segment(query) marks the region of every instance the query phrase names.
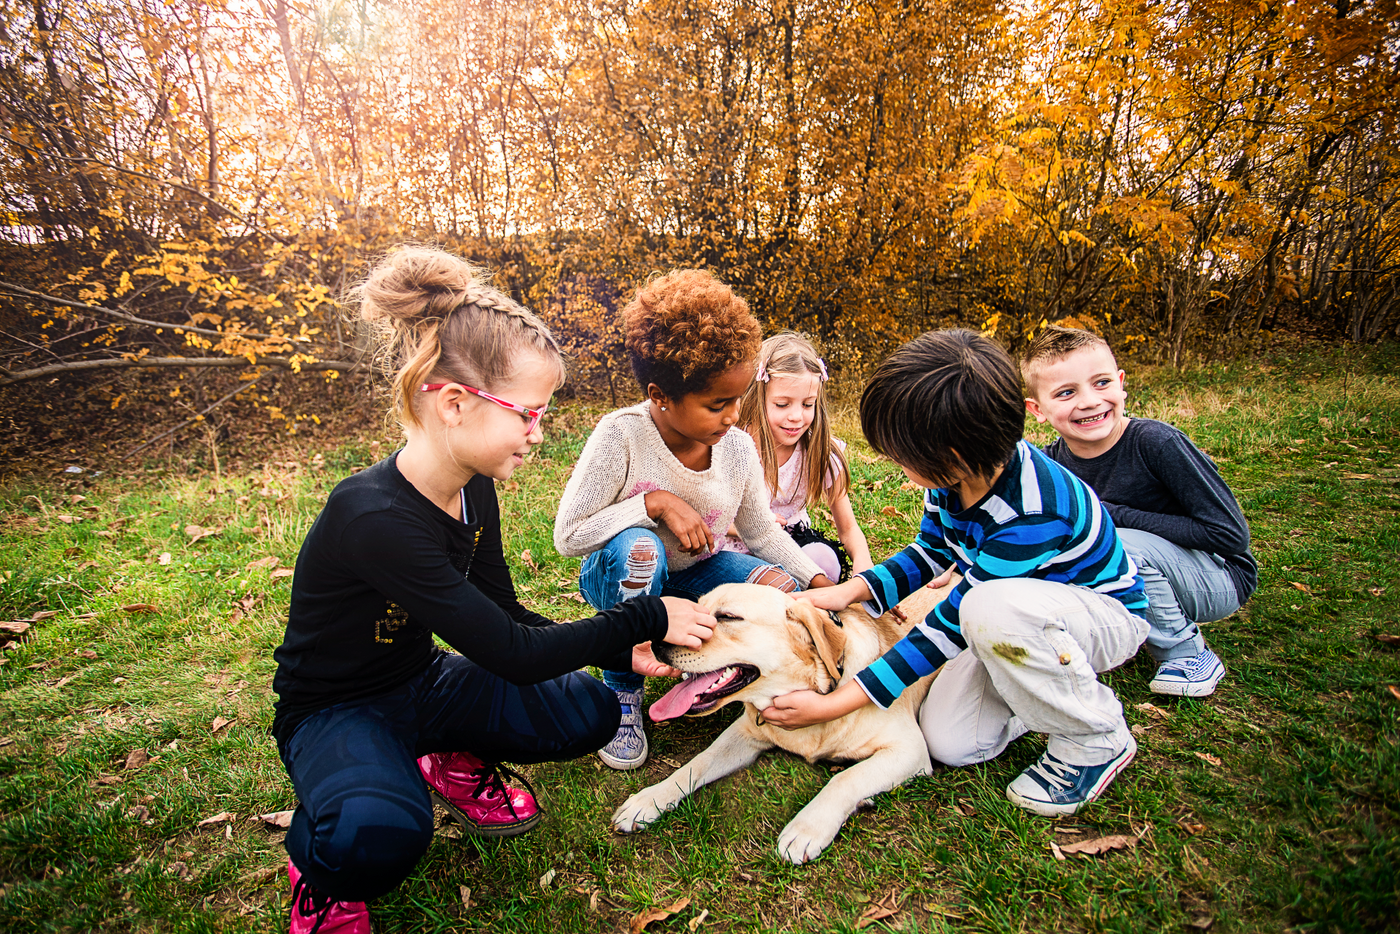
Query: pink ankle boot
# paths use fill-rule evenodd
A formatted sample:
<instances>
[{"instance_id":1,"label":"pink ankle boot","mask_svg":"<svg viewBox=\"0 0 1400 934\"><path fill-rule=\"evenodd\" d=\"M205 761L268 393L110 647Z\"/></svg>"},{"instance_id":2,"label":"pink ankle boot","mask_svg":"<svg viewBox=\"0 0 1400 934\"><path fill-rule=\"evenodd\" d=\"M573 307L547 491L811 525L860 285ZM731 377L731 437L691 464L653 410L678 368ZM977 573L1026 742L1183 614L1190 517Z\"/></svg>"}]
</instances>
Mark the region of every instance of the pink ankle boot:
<instances>
[{"instance_id":1,"label":"pink ankle boot","mask_svg":"<svg viewBox=\"0 0 1400 934\"><path fill-rule=\"evenodd\" d=\"M290 934L372 934L368 910L365 903L336 901L317 890L304 879L289 858L287 868L292 887L292 902L290 916Z\"/></svg>"},{"instance_id":2,"label":"pink ankle boot","mask_svg":"<svg viewBox=\"0 0 1400 934\"><path fill-rule=\"evenodd\" d=\"M427 754L418 760L419 768L435 800L444 806L467 832L481 836L504 837L522 833L534 827L541 819L541 813L528 782L521 775L495 763L484 763L469 752ZM526 790L505 784L502 774L523 782Z\"/></svg>"}]
</instances>

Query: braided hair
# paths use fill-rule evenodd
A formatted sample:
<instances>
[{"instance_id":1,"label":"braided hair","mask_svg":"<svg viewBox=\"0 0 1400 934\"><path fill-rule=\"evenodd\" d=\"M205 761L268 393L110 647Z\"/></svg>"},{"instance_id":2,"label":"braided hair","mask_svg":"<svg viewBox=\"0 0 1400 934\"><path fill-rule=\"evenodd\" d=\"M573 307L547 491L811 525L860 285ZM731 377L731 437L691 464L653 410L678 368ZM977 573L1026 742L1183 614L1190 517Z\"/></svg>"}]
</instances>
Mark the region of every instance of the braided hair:
<instances>
[{"instance_id":1,"label":"braided hair","mask_svg":"<svg viewBox=\"0 0 1400 934\"><path fill-rule=\"evenodd\" d=\"M393 411L404 426L422 426L415 404L421 383L456 381L486 391L512 379L521 363L522 351L532 351L556 371L556 385L564 382L563 354L549 330L536 315L486 283L487 272L444 250L421 246L405 246L385 256L351 292L352 299L358 300L360 316L377 334L380 360L392 381Z\"/></svg>"}]
</instances>

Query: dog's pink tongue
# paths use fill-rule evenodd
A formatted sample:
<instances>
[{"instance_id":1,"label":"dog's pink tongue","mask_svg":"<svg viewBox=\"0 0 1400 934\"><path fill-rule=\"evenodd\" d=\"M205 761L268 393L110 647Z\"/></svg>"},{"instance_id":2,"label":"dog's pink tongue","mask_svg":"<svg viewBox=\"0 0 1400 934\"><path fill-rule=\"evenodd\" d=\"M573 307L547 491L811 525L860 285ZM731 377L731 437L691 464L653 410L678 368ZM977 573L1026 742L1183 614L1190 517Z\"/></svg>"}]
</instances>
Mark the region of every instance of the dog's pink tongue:
<instances>
[{"instance_id":1,"label":"dog's pink tongue","mask_svg":"<svg viewBox=\"0 0 1400 934\"><path fill-rule=\"evenodd\" d=\"M691 677L680 682L650 707L649 711L651 719L656 722L677 718L689 712L696 697L708 690L721 680L724 674L724 668L716 671Z\"/></svg>"}]
</instances>

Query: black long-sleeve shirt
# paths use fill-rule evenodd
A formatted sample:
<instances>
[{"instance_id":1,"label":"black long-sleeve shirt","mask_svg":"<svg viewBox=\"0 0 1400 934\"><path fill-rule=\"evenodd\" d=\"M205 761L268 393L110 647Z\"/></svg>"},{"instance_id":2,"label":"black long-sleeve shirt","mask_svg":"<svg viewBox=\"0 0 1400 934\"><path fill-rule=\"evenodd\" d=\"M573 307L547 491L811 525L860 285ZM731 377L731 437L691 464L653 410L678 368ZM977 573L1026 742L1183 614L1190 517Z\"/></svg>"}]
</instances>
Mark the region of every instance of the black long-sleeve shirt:
<instances>
[{"instance_id":1,"label":"black long-sleeve shirt","mask_svg":"<svg viewBox=\"0 0 1400 934\"><path fill-rule=\"evenodd\" d=\"M1223 558L1242 604L1257 587L1258 565L1250 550L1250 530L1238 503L1213 462L1184 433L1169 424L1152 419L1132 418L1115 446L1095 458L1081 458L1073 454L1061 437L1045 447L1046 453L1093 488L1117 527L1150 532L1183 548L1216 554Z\"/></svg>"},{"instance_id":2,"label":"black long-sleeve shirt","mask_svg":"<svg viewBox=\"0 0 1400 934\"><path fill-rule=\"evenodd\" d=\"M279 696L272 733L281 741L290 737L304 717L328 706L386 693L420 674L441 652L432 639L434 633L471 661L514 684L539 683L589 664L630 668L630 646L666 635L666 611L659 597L643 597L575 623L557 624L525 608L518 601L504 556L494 482L488 476L474 476L463 489L464 520L455 520L413 487L399 472L394 455L337 484L307 536L297 559L286 636L274 656L279 665L272 685Z\"/></svg>"}]
</instances>

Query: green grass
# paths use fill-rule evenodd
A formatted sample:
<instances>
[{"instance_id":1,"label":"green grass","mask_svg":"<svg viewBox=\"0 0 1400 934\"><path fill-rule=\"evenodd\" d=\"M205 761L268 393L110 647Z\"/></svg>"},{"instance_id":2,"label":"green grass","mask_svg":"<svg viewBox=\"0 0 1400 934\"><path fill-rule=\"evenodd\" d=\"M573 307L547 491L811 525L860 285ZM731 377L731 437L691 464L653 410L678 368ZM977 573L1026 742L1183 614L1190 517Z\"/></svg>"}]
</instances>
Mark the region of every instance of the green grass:
<instances>
[{"instance_id":1,"label":"green grass","mask_svg":"<svg viewBox=\"0 0 1400 934\"><path fill-rule=\"evenodd\" d=\"M1020 740L997 762L913 780L853 817L819 862L795 869L775 858L777 831L829 778L829 770L778 753L694 796L644 834L621 838L608 829L611 808L704 748L734 713L652 728L653 760L638 773L610 773L591 759L529 768L549 814L542 828L520 838L489 843L456 837L444 827L410 880L372 907L383 931L623 931L638 912L689 897L690 905L648 931L707 931L854 931L862 913L892 893L899 910L872 931L1196 931L1208 916L1217 932L1395 930L1400 912L1400 697L1400 650L1374 636L1399 633L1400 389L1392 378L1395 347L1365 355L1303 357L1190 371L1130 374L1130 412L1173 420L1216 458L1252 523L1262 585L1246 609L1206 630L1231 672L1213 697L1178 701L1148 693L1151 665L1141 658L1106 676L1141 734L1139 759L1100 802L1076 818L1050 822L1009 805L1003 787L1044 748L1039 737ZM319 505L336 480L386 450L362 439L325 450L289 449L239 476L215 475L206 450L94 480L15 476L0 485L0 620L27 620L53 610L6 650L0 673L0 931L281 931L287 922L281 832L249 817L292 807L295 799L270 739L272 652L281 637L290 579L249 563L271 556L288 568ZM523 601L555 619L577 617L576 562L553 552L550 527L567 472L600 408L575 406L557 412L549 440L501 494L507 539ZM851 447L855 506L878 557L909 541L919 501L895 466L870 455L849 408L837 420ZM1109 834L1135 834L1138 845L1103 856L1056 861L1050 845ZM131 751L145 749L149 763L123 768ZM226 811L237 818L200 828L198 822Z\"/></svg>"}]
</instances>

